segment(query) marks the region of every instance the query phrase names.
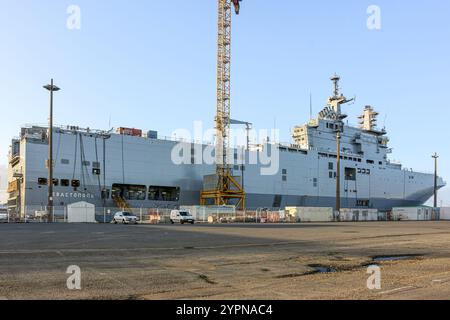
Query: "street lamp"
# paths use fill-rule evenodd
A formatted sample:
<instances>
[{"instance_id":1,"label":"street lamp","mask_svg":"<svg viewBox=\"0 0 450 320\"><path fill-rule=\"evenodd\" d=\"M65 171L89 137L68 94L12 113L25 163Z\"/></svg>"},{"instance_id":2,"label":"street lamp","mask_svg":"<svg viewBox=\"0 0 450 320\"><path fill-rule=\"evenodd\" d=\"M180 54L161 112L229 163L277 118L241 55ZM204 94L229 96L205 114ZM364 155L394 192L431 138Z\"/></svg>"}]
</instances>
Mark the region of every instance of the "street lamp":
<instances>
[{"instance_id":1,"label":"street lamp","mask_svg":"<svg viewBox=\"0 0 450 320\"><path fill-rule=\"evenodd\" d=\"M438 204L438 165L438 161L439 155L436 153L431 157L434 158L434 198L434 208L437 208Z\"/></svg>"},{"instance_id":2,"label":"street lamp","mask_svg":"<svg viewBox=\"0 0 450 320\"><path fill-rule=\"evenodd\" d=\"M342 131L342 127L341 123L339 123L339 127L336 133L337 150L336 173L336 205L335 203L336 209L336 214L339 216L341 209L341 147Z\"/></svg>"},{"instance_id":3,"label":"street lamp","mask_svg":"<svg viewBox=\"0 0 450 320\"><path fill-rule=\"evenodd\" d=\"M51 79L51 83L42 87L50 92L50 109L49 120L48 151L48 159L47 163L48 169L48 201L47 205L48 221L52 223L54 219L53 210L53 92L57 92L61 89L55 85L53 79Z\"/></svg>"}]
</instances>

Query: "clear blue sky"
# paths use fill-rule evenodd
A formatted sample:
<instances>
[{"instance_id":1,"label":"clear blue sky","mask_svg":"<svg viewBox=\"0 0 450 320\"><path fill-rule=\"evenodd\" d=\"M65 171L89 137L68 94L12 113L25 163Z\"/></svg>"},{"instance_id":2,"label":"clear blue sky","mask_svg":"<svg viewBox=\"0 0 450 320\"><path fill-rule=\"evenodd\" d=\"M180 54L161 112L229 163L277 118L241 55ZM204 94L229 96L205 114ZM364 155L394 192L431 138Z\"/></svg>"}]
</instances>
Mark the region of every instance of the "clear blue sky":
<instances>
[{"instance_id":1,"label":"clear blue sky","mask_svg":"<svg viewBox=\"0 0 450 320\"><path fill-rule=\"evenodd\" d=\"M233 117L254 122L257 128L273 128L275 119L283 140L288 140L290 128L307 120L309 116L309 91L313 94L315 113L322 107L331 89L329 77L334 71L342 76L342 87L347 96L357 95L357 104L346 108L353 123L365 104L371 104L381 113L380 124L386 124L394 151L392 157L417 170L433 171L431 154L436 151L441 154L441 176L450 181L450 155L448 126L450 113L448 102L450 67L450 2L446 0L415 1L395 0L300 1L296 0L275 1L243 0L240 16L233 19ZM215 110L216 12L217 0L184 1L126 0L52 0L0 0L0 105L1 111L0 158L5 165L10 138L17 135L20 126L26 123L45 123L47 119L48 96L42 87L52 76L63 90L56 97L55 121L59 124L106 129L110 118L113 127L124 126L154 129L167 136L176 128L191 128L193 120L201 120L212 126ZM373 3L381 8L382 28L378 31L371 31L366 27L367 7ZM67 6L75 4L81 8L81 31L72 31L66 28ZM442 191L444 204L450 205L450 191Z\"/></svg>"}]
</instances>

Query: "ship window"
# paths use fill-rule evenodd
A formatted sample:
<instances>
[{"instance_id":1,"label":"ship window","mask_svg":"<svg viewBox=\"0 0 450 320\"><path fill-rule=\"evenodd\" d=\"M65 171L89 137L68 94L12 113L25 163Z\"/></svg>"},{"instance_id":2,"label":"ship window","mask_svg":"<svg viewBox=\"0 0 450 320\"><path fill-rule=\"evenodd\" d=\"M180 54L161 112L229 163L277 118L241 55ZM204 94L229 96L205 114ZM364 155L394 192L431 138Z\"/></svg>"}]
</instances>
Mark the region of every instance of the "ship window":
<instances>
[{"instance_id":1,"label":"ship window","mask_svg":"<svg viewBox=\"0 0 450 320\"><path fill-rule=\"evenodd\" d=\"M101 174L101 170L98 168L93 168L92 171L93 175L100 175Z\"/></svg>"},{"instance_id":2,"label":"ship window","mask_svg":"<svg viewBox=\"0 0 450 320\"><path fill-rule=\"evenodd\" d=\"M356 169L354 168L345 168L345 180L350 181L355 181L356 179Z\"/></svg>"},{"instance_id":3,"label":"ship window","mask_svg":"<svg viewBox=\"0 0 450 320\"><path fill-rule=\"evenodd\" d=\"M362 160L360 159L358 159L358 162L362 162Z\"/></svg>"},{"instance_id":4,"label":"ship window","mask_svg":"<svg viewBox=\"0 0 450 320\"><path fill-rule=\"evenodd\" d=\"M69 187L70 185L70 180L66 179L61 179L61 186L65 187Z\"/></svg>"},{"instance_id":5,"label":"ship window","mask_svg":"<svg viewBox=\"0 0 450 320\"><path fill-rule=\"evenodd\" d=\"M193 145L191 148L191 164L194 165L195 163L195 149Z\"/></svg>"},{"instance_id":6,"label":"ship window","mask_svg":"<svg viewBox=\"0 0 450 320\"><path fill-rule=\"evenodd\" d=\"M329 162L328 167L329 170L334 170L334 164L331 162Z\"/></svg>"},{"instance_id":7,"label":"ship window","mask_svg":"<svg viewBox=\"0 0 450 320\"><path fill-rule=\"evenodd\" d=\"M382 165L384 163L381 161L380 160L379 165Z\"/></svg>"},{"instance_id":8,"label":"ship window","mask_svg":"<svg viewBox=\"0 0 450 320\"><path fill-rule=\"evenodd\" d=\"M90 162L88 161L83 161L82 164L84 166L90 166Z\"/></svg>"},{"instance_id":9,"label":"ship window","mask_svg":"<svg viewBox=\"0 0 450 320\"><path fill-rule=\"evenodd\" d=\"M357 206L360 207L369 207L370 203L370 201L368 200L357 200Z\"/></svg>"},{"instance_id":10,"label":"ship window","mask_svg":"<svg viewBox=\"0 0 450 320\"><path fill-rule=\"evenodd\" d=\"M43 185L47 185L48 181L48 179L46 178L38 178L38 185L45 186Z\"/></svg>"},{"instance_id":11,"label":"ship window","mask_svg":"<svg viewBox=\"0 0 450 320\"><path fill-rule=\"evenodd\" d=\"M282 181L285 182L287 181L287 176L285 175L282 176Z\"/></svg>"},{"instance_id":12,"label":"ship window","mask_svg":"<svg viewBox=\"0 0 450 320\"><path fill-rule=\"evenodd\" d=\"M110 195L110 189L103 189L101 193L102 197L102 199L109 199Z\"/></svg>"},{"instance_id":13,"label":"ship window","mask_svg":"<svg viewBox=\"0 0 450 320\"><path fill-rule=\"evenodd\" d=\"M287 174L287 169L282 169L282 174L285 175Z\"/></svg>"},{"instance_id":14,"label":"ship window","mask_svg":"<svg viewBox=\"0 0 450 320\"><path fill-rule=\"evenodd\" d=\"M141 201L146 199L146 194L147 190L146 186L142 185L138 185L118 184L113 184L112 188L112 192L113 198L116 197L120 197L126 200L137 200Z\"/></svg>"},{"instance_id":15,"label":"ship window","mask_svg":"<svg viewBox=\"0 0 450 320\"><path fill-rule=\"evenodd\" d=\"M333 173L331 170L329 173L329 178L332 179L333 179Z\"/></svg>"},{"instance_id":16,"label":"ship window","mask_svg":"<svg viewBox=\"0 0 450 320\"><path fill-rule=\"evenodd\" d=\"M154 201L160 201L175 202L179 200L180 194L180 188L178 187L174 187L154 186L150 186L149 188L148 195L148 199Z\"/></svg>"},{"instance_id":17,"label":"ship window","mask_svg":"<svg viewBox=\"0 0 450 320\"><path fill-rule=\"evenodd\" d=\"M94 168L100 168L100 162L93 162L92 165Z\"/></svg>"},{"instance_id":18,"label":"ship window","mask_svg":"<svg viewBox=\"0 0 450 320\"><path fill-rule=\"evenodd\" d=\"M72 180L71 185L73 188L77 188L80 187L80 181L78 180Z\"/></svg>"},{"instance_id":19,"label":"ship window","mask_svg":"<svg viewBox=\"0 0 450 320\"><path fill-rule=\"evenodd\" d=\"M68 165L70 164L70 160L66 159L61 159L61 164Z\"/></svg>"},{"instance_id":20,"label":"ship window","mask_svg":"<svg viewBox=\"0 0 450 320\"><path fill-rule=\"evenodd\" d=\"M372 160L367 160L367 163L370 164L374 164L374 161Z\"/></svg>"},{"instance_id":21,"label":"ship window","mask_svg":"<svg viewBox=\"0 0 450 320\"><path fill-rule=\"evenodd\" d=\"M59 186L59 180L57 179L53 179L53 185L55 186Z\"/></svg>"}]
</instances>

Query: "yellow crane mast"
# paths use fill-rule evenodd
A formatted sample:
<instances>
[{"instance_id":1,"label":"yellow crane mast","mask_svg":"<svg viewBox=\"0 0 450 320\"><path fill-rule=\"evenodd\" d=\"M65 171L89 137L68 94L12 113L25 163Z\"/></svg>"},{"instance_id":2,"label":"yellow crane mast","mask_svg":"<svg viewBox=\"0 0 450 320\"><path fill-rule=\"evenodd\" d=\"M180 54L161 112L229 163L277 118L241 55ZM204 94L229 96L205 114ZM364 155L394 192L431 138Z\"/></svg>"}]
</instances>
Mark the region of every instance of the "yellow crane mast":
<instances>
[{"instance_id":1,"label":"yellow crane mast","mask_svg":"<svg viewBox=\"0 0 450 320\"><path fill-rule=\"evenodd\" d=\"M217 63L217 102L216 125L216 187L212 190L204 189L201 195L201 204L204 205L209 201L213 200L215 205L225 205L234 204L238 207L245 208L245 192L241 184L232 174L230 163L230 155L230 145L231 104L231 33L232 11L233 5L236 14L239 14L240 8L240 0L218 0L218 40Z\"/></svg>"}]
</instances>

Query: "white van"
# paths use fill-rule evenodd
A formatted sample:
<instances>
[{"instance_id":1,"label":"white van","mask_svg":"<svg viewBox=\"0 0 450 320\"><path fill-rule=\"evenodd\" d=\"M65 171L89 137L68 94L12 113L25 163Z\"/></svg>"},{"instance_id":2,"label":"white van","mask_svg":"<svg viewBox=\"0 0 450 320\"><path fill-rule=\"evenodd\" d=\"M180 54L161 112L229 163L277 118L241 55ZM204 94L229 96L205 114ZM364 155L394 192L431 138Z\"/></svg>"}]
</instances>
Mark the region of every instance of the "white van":
<instances>
[{"instance_id":1,"label":"white van","mask_svg":"<svg viewBox=\"0 0 450 320\"><path fill-rule=\"evenodd\" d=\"M0 215L0 223L4 222L8 222L8 214L6 213L1 212Z\"/></svg>"},{"instance_id":2,"label":"white van","mask_svg":"<svg viewBox=\"0 0 450 320\"><path fill-rule=\"evenodd\" d=\"M195 222L194 218L193 217L190 212L186 211L174 210L172 210L170 216L170 221L172 224L179 223L183 224L185 223L189 223L194 224Z\"/></svg>"}]
</instances>

